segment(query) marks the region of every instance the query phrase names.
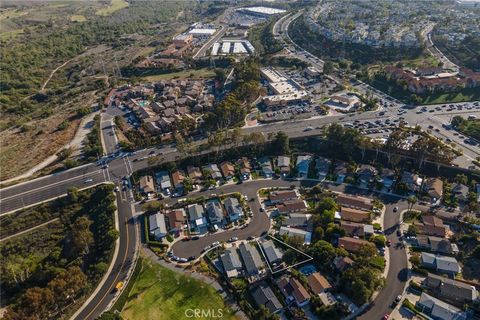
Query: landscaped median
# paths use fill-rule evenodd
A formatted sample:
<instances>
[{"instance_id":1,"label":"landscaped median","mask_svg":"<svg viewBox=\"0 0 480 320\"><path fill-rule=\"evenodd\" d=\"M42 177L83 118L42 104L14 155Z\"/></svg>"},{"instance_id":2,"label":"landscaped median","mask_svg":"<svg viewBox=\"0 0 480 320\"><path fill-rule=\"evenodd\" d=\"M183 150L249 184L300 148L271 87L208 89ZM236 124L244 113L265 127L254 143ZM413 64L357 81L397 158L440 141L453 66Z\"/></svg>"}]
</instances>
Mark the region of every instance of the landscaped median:
<instances>
[{"instance_id":1,"label":"landscaped median","mask_svg":"<svg viewBox=\"0 0 480 320\"><path fill-rule=\"evenodd\" d=\"M139 262L130 282L125 291L119 299L112 310L121 310L121 315L123 319L167 319L171 320L178 319L184 319L189 317L203 319L219 318L220 319L236 319L232 311L225 304L221 295L216 292L214 288L200 281L173 271L166 268L154 262L148 258L142 257Z\"/></svg>"}]
</instances>

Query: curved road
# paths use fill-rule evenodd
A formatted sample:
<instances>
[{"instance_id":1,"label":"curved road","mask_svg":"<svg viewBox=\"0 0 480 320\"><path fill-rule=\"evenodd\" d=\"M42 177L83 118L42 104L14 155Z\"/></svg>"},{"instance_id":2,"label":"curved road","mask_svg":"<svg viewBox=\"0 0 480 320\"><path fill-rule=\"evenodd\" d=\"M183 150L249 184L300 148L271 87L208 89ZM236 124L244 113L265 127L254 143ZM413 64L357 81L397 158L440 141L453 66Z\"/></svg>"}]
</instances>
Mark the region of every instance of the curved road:
<instances>
[{"instance_id":1,"label":"curved road","mask_svg":"<svg viewBox=\"0 0 480 320\"><path fill-rule=\"evenodd\" d=\"M389 251L390 264L385 286L380 292L367 311L358 318L363 320L379 319L393 310L390 306L396 297L403 293L408 277L407 255L405 249L397 244L401 243L396 233L399 226L400 212L408 207L407 201L399 196L382 194L372 191L361 189L351 186L323 183L329 190L371 197L375 196L385 203L386 209L384 220L385 234L392 244ZM176 256L187 258L192 255L199 256L203 248L215 241L226 241L233 236L243 240L250 236L257 236L270 229L270 221L266 214L259 212L260 205L256 193L258 189L269 187L290 187L291 185L309 187L318 183L310 180L295 181L275 180L256 180L239 184L223 186L213 191L201 192L195 195L201 196L218 195L236 192L240 192L250 198L255 197L255 202L247 202L253 213L253 218L246 229L232 230L208 235L196 240L178 242L173 245L172 250ZM169 199L166 203L170 205L178 201L178 199ZM397 213L392 212L396 205L399 209Z\"/></svg>"},{"instance_id":2,"label":"curved road","mask_svg":"<svg viewBox=\"0 0 480 320\"><path fill-rule=\"evenodd\" d=\"M85 305L81 311L76 313L76 315L71 319L82 320L95 319L103 313L108 308L110 304L115 298L116 294L114 288L118 282L126 280L127 274L135 261L134 261L138 243L137 229L133 220L132 207L129 197L122 191L117 192L117 203L120 237L118 254L113 264L113 269L102 284L96 290L96 294L91 296L91 300Z\"/></svg>"}]
</instances>

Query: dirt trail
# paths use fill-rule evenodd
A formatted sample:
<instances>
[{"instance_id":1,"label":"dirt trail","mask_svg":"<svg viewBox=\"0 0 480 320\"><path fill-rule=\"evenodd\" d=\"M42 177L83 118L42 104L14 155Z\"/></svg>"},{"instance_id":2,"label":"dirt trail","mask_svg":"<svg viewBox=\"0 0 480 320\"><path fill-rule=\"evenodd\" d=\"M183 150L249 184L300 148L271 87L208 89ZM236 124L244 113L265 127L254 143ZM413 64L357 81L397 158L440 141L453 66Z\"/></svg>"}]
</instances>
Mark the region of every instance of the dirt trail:
<instances>
[{"instance_id":1,"label":"dirt trail","mask_svg":"<svg viewBox=\"0 0 480 320\"><path fill-rule=\"evenodd\" d=\"M44 83L41 88L41 91L44 91L46 86L53 76L59 69L63 67L71 61L74 60L72 59L74 58L70 59L65 62L64 63L53 70L52 71L47 79Z\"/></svg>"}]
</instances>

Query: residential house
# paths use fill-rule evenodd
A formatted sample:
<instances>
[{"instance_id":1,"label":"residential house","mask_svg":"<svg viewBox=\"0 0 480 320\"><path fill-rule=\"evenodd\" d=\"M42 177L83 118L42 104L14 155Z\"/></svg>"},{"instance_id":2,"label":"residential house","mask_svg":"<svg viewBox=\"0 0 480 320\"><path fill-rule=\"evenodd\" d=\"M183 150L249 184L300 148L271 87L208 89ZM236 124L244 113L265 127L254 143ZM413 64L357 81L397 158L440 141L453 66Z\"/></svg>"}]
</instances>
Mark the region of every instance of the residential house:
<instances>
[{"instance_id":1,"label":"residential house","mask_svg":"<svg viewBox=\"0 0 480 320\"><path fill-rule=\"evenodd\" d=\"M281 203L285 201L289 201L298 199L298 194L296 190L289 190L287 191L275 191L270 193L269 198L270 204L274 205L277 204Z\"/></svg>"},{"instance_id":2,"label":"residential house","mask_svg":"<svg viewBox=\"0 0 480 320\"><path fill-rule=\"evenodd\" d=\"M342 272L349 268L350 267L354 264L354 262L350 257L338 256L336 257L335 257L332 264L338 270Z\"/></svg>"},{"instance_id":3,"label":"residential house","mask_svg":"<svg viewBox=\"0 0 480 320\"><path fill-rule=\"evenodd\" d=\"M281 225L279 232L280 236L286 235L289 237L296 237L300 238L303 242L304 244L308 245L311 243L312 233L301 229L282 226Z\"/></svg>"},{"instance_id":4,"label":"residential house","mask_svg":"<svg viewBox=\"0 0 480 320\"><path fill-rule=\"evenodd\" d=\"M343 221L344 220L354 222L369 222L370 220L370 213L367 211L359 210L346 207L341 207L340 215Z\"/></svg>"},{"instance_id":5,"label":"residential house","mask_svg":"<svg viewBox=\"0 0 480 320\"><path fill-rule=\"evenodd\" d=\"M455 258L446 256L432 254L426 252L422 252L421 255L422 266L428 268L437 270L439 272L454 275L461 272L461 268L458 262Z\"/></svg>"},{"instance_id":6,"label":"residential house","mask_svg":"<svg viewBox=\"0 0 480 320\"><path fill-rule=\"evenodd\" d=\"M468 196L469 190L468 186L461 184L456 184L456 183L452 185L452 195L457 199L461 201L464 201L468 199Z\"/></svg>"},{"instance_id":7,"label":"residential house","mask_svg":"<svg viewBox=\"0 0 480 320\"><path fill-rule=\"evenodd\" d=\"M369 211L373 209L373 207L372 200L367 198L356 196L352 196L344 194L337 194L336 199L335 199L338 204L343 207L361 210Z\"/></svg>"},{"instance_id":8,"label":"residential house","mask_svg":"<svg viewBox=\"0 0 480 320\"><path fill-rule=\"evenodd\" d=\"M366 237L368 237L374 235L375 231L373 225L369 224L365 224L367 225L364 225L364 233Z\"/></svg>"},{"instance_id":9,"label":"residential house","mask_svg":"<svg viewBox=\"0 0 480 320\"><path fill-rule=\"evenodd\" d=\"M312 216L311 214L299 213L289 213L287 219L286 219L282 221L282 225L284 226L295 227L303 227L303 228L307 227L308 223Z\"/></svg>"},{"instance_id":10,"label":"residential house","mask_svg":"<svg viewBox=\"0 0 480 320\"><path fill-rule=\"evenodd\" d=\"M170 195L172 190L172 187L170 177L168 172L166 171L161 171L156 173L156 182L160 189L160 191L166 195Z\"/></svg>"},{"instance_id":11,"label":"residential house","mask_svg":"<svg viewBox=\"0 0 480 320\"><path fill-rule=\"evenodd\" d=\"M185 190L184 189L184 184L183 184L185 177L185 173L182 171L184 170L176 170L172 172L172 179L173 185L175 189L175 192L179 194L183 194Z\"/></svg>"},{"instance_id":12,"label":"residential house","mask_svg":"<svg viewBox=\"0 0 480 320\"><path fill-rule=\"evenodd\" d=\"M417 192L419 191L422 184L423 180L420 176L411 172L405 171L404 171L401 178L401 182L405 184L408 190L412 192Z\"/></svg>"},{"instance_id":13,"label":"residential house","mask_svg":"<svg viewBox=\"0 0 480 320\"><path fill-rule=\"evenodd\" d=\"M378 179L378 182L382 183L384 188L388 191L391 190L392 187L395 182L395 172L392 170L387 168L383 168L381 172Z\"/></svg>"},{"instance_id":14,"label":"residential house","mask_svg":"<svg viewBox=\"0 0 480 320\"><path fill-rule=\"evenodd\" d=\"M168 220L169 230L174 231L178 231L182 230L185 224L186 220L186 214L184 208L179 208L181 209L176 209L168 211L166 214L167 220Z\"/></svg>"},{"instance_id":15,"label":"residential house","mask_svg":"<svg viewBox=\"0 0 480 320\"><path fill-rule=\"evenodd\" d=\"M468 303L475 301L478 297L478 292L474 285L451 279L434 274L429 273L425 281L426 286L432 290L441 297L450 300L454 301L461 304Z\"/></svg>"},{"instance_id":16,"label":"residential house","mask_svg":"<svg viewBox=\"0 0 480 320\"><path fill-rule=\"evenodd\" d=\"M240 260L240 258L237 252L236 248L232 247L231 248L227 248L224 253L220 255L220 260L222 263L223 268L225 273L228 278L236 277L240 275L242 270L242 264Z\"/></svg>"},{"instance_id":17,"label":"residential house","mask_svg":"<svg viewBox=\"0 0 480 320\"><path fill-rule=\"evenodd\" d=\"M280 263L282 261L283 253L279 248L275 246L272 240L268 240L263 242L262 241L262 246L264 253L267 258L268 262L272 265Z\"/></svg>"},{"instance_id":18,"label":"residential house","mask_svg":"<svg viewBox=\"0 0 480 320\"><path fill-rule=\"evenodd\" d=\"M424 189L429 195L433 201L437 201L438 200L442 197L443 193L443 182L441 179L437 178L427 178L424 185Z\"/></svg>"},{"instance_id":19,"label":"residential house","mask_svg":"<svg viewBox=\"0 0 480 320\"><path fill-rule=\"evenodd\" d=\"M223 176L227 181L233 179L233 178L235 175L235 169L232 163L225 161L220 164L220 169L223 175Z\"/></svg>"},{"instance_id":20,"label":"residential house","mask_svg":"<svg viewBox=\"0 0 480 320\"><path fill-rule=\"evenodd\" d=\"M148 175L140 178L139 183L139 187L142 192L146 195L147 195L151 194L155 192L155 188L154 184L153 177L149 175Z\"/></svg>"},{"instance_id":21,"label":"residential house","mask_svg":"<svg viewBox=\"0 0 480 320\"><path fill-rule=\"evenodd\" d=\"M312 156L308 155L300 155L298 156L297 157L296 164L297 176L300 178L307 178L309 170L309 167L312 160Z\"/></svg>"},{"instance_id":22,"label":"residential house","mask_svg":"<svg viewBox=\"0 0 480 320\"><path fill-rule=\"evenodd\" d=\"M320 181L324 181L328 175L331 164L331 160L321 157L320 157L316 159L315 167L317 172L317 177Z\"/></svg>"},{"instance_id":23,"label":"residential house","mask_svg":"<svg viewBox=\"0 0 480 320\"><path fill-rule=\"evenodd\" d=\"M208 217L209 220L212 225L220 225L223 223L224 219L224 215L223 211L222 206L219 200L215 199L206 202L206 204L205 204Z\"/></svg>"},{"instance_id":24,"label":"residential house","mask_svg":"<svg viewBox=\"0 0 480 320\"><path fill-rule=\"evenodd\" d=\"M284 276L277 280L277 284L280 290L285 297L288 303L294 302L298 307L302 307L308 304L310 299L310 295L303 285L296 278Z\"/></svg>"},{"instance_id":25,"label":"residential house","mask_svg":"<svg viewBox=\"0 0 480 320\"><path fill-rule=\"evenodd\" d=\"M363 164L362 163L356 173L361 183L366 184L372 183L374 179L378 172L374 166Z\"/></svg>"},{"instance_id":26,"label":"residential house","mask_svg":"<svg viewBox=\"0 0 480 320\"><path fill-rule=\"evenodd\" d=\"M159 241L163 238L168 234L165 222L165 215L159 212L149 216L149 235L155 238L155 240Z\"/></svg>"},{"instance_id":27,"label":"residential house","mask_svg":"<svg viewBox=\"0 0 480 320\"><path fill-rule=\"evenodd\" d=\"M188 212L190 224L191 228L192 227L199 233L205 233L207 230L207 221L204 215L204 209L202 205L198 204L193 204L188 207Z\"/></svg>"},{"instance_id":28,"label":"residential house","mask_svg":"<svg viewBox=\"0 0 480 320\"><path fill-rule=\"evenodd\" d=\"M466 320L468 315L460 309L453 306L447 303L433 297L424 292L420 295L420 298L415 305L424 313L428 315L432 318L436 320Z\"/></svg>"},{"instance_id":29,"label":"residential house","mask_svg":"<svg viewBox=\"0 0 480 320\"><path fill-rule=\"evenodd\" d=\"M348 176L349 172L348 174L347 164L344 162L337 162L336 167L335 165L334 173L336 177L336 182L339 183L343 183L345 179Z\"/></svg>"},{"instance_id":30,"label":"residential house","mask_svg":"<svg viewBox=\"0 0 480 320\"><path fill-rule=\"evenodd\" d=\"M199 167L193 166L187 166L187 172L188 176L194 184L198 184L201 182L202 178L202 173Z\"/></svg>"},{"instance_id":31,"label":"residential house","mask_svg":"<svg viewBox=\"0 0 480 320\"><path fill-rule=\"evenodd\" d=\"M224 205L229 218L230 222L234 222L239 220L244 214L243 213L243 209L239 202L237 198L233 197L229 197L224 201Z\"/></svg>"},{"instance_id":32,"label":"residential house","mask_svg":"<svg viewBox=\"0 0 480 320\"><path fill-rule=\"evenodd\" d=\"M318 295L323 305L327 306L328 307L333 305L337 303L337 300L334 295L330 292L323 292L319 294Z\"/></svg>"},{"instance_id":33,"label":"residential house","mask_svg":"<svg viewBox=\"0 0 480 320\"><path fill-rule=\"evenodd\" d=\"M265 281L260 281L251 291L252 296L256 303L258 307L265 306L269 311L272 314L279 312L282 308L282 306L278 299L272 290Z\"/></svg>"},{"instance_id":34,"label":"residential house","mask_svg":"<svg viewBox=\"0 0 480 320\"><path fill-rule=\"evenodd\" d=\"M251 176L252 167L249 160L247 158L243 157L237 161L237 165L239 166L240 176L241 180L244 181L249 180Z\"/></svg>"},{"instance_id":35,"label":"residential house","mask_svg":"<svg viewBox=\"0 0 480 320\"><path fill-rule=\"evenodd\" d=\"M304 200L298 199L294 200L284 201L283 203L279 204L276 206L278 213L283 215L295 212L301 212L306 210L307 206Z\"/></svg>"},{"instance_id":36,"label":"residential house","mask_svg":"<svg viewBox=\"0 0 480 320\"><path fill-rule=\"evenodd\" d=\"M351 236L364 237L365 235L364 226L366 225L359 223L347 221L341 221L341 226L344 231L345 229L345 234L349 236Z\"/></svg>"},{"instance_id":37,"label":"residential house","mask_svg":"<svg viewBox=\"0 0 480 320\"><path fill-rule=\"evenodd\" d=\"M318 295L319 294L327 291L331 289L332 287L328 280L322 275L318 272L317 272L310 274L307 278L307 282L313 293Z\"/></svg>"},{"instance_id":38,"label":"residential house","mask_svg":"<svg viewBox=\"0 0 480 320\"><path fill-rule=\"evenodd\" d=\"M278 156L277 159L277 166L280 170L280 171L284 176L289 174L290 172L290 157L286 156Z\"/></svg>"},{"instance_id":39,"label":"residential house","mask_svg":"<svg viewBox=\"0 0 480 320\"><path fill-rule=\"evenodd\" d=\"M458 253L458 248L456 244L452 244L448 239L439 237L422 235L417 235L417 242L419 247L426 248L435 253L454 254Z\"/></svg>"},{"instance_id":40,"label":"residential house","mask_svg":"<svg viewBox=\"0 0 480 320\"><path fill-rule=\"evenodd\" d=\"M239 247L240 252L244 265L247 275L251 276L255 276L259 275L264 267L263 261L262 261L259 253L256 248L248 243L241 243Z\"/></svg>"},{"instance_id":41,"label":"residential house","mask_svg":"<svg viewBox=\"0 0 480 320\"><path fill-rule=\"evenodd\" d=\"M341 247L348 251L352 252L356 252L364 245L373 245L373 244L365 240L349 237L341 237L343 238L339 238L339 247Z\"/></svg>"},{"instance_id":42,"label":"residential house","mask_svg":"<svg viewBox=\"0 0 480 320\"><path fill-rule=\"evenodd\" d=\"M414 224L418 227L419 233L441 237L445 237L446 236L448 231L448 226L444 225L443 220L435 216L424 216L423 215L422 220L423 223L418 223Z\"/></svg>"},{"instance_id":43,"label":"residential house","mask_svg":"<svg viewBox=\"0 0 480 320\"><path fill-rule=\"evenodd\" d=\"M211 177L213 179L218 180L222 179L222 174L220 170L216 164L209 164L207 165L202 167L203 172L205 176Z\"/></svg>"},{"instance_id":44,"label":"residential house","mask_svg":"<svg viewBox=\"0 0 480 320\"><path fill-rule=\"evenodd\" d=\"M261 174L266 178L270 178L272 177L274 172L273 171L271 162L269 157L264 156L264 157L259 158L258 162L261 169Z\"/></svg>"}]
</instances>

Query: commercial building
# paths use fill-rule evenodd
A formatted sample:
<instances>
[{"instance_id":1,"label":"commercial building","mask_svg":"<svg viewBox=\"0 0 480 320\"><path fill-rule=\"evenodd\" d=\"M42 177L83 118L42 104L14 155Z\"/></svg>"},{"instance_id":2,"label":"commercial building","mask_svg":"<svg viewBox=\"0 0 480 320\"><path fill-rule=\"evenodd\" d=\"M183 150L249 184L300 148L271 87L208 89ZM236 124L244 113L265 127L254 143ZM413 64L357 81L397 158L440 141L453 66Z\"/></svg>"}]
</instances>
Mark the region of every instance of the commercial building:
<instances>
[{"instance_id":1,"label":"commercial building","mask_svg":"<svg viewBox=\"0 0 480 320\"><path fill-rule=\"evenodd\" d=\"M269 88L273 91L274 95L269 95L263 98L265 105L269 107L276 107L285 106L289 104L309 100L310 97L307 91L299 84L293 80L286 77L278 71L272 68L261 68L260 70L262 77L268 81Z\"/></svg>"},{"instance_id":2,"label":"commercial building","mask_svg":"<svg viewBox=\"0 0 480 320\"><path fill-rule=\"evenodd\" d=\"M257 6L253 7L247 7L238 9L238 12L239 11L246 14L258 16L267 17L278 14L284 13L287 11L286 10L268 7L260 6Z\"/></svg>"},{"instance_id":3,"label":"commercial building","mask_svg":"<svg viewBox=\"0 0 480 320\"><path fill-rule=\"evenodd\" d=\"M223 55L245 55L254 54L255 50L252 44L247 40L229 39L225 39L214 43L212 47L210 55L212 56Z\"/></svg>"}]
</instances>

